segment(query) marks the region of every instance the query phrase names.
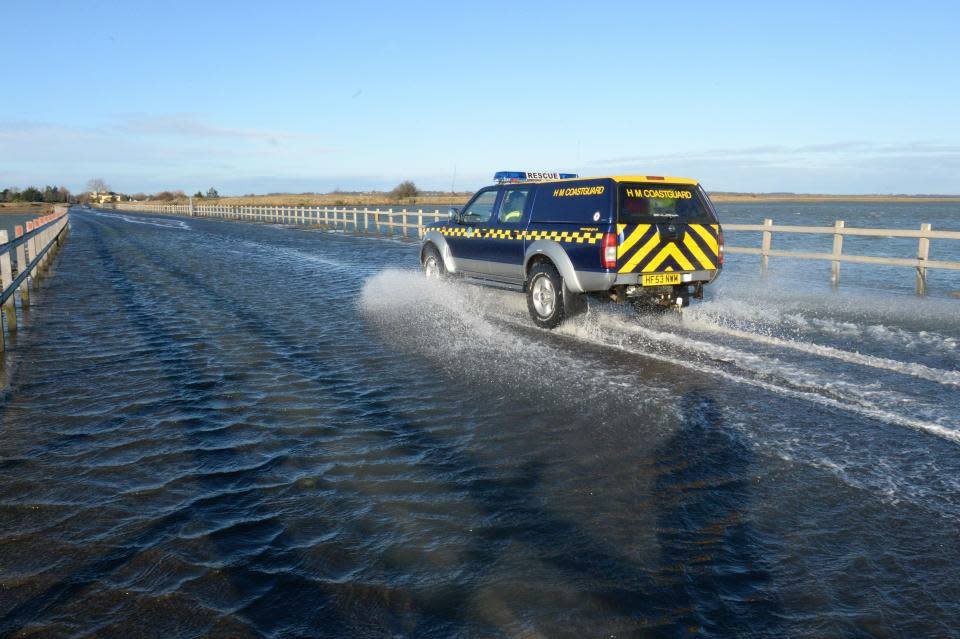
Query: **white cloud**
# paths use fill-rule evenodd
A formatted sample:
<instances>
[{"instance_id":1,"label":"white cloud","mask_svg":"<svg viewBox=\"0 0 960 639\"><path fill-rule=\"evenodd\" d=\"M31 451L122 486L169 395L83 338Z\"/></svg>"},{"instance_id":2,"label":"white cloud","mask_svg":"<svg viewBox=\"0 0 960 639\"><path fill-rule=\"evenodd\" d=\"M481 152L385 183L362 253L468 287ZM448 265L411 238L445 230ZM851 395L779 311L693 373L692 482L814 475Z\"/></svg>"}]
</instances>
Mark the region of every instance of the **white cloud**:
<instances>
[{"instance_id":1,"label":"white cloud","mask_svg":"<svg viewBox=\"0 0 960 639\"><path fill-rule=\"evenodd\" d=\"M141 184L153 184L160 188L178 188L183 182L162 184L185 176L218 176L222 178L271 172L282 175L313 173L333 149L323 145L317 134L297 132L228 127L205 120L194 114L167 114L118 118L96 126L80 126L46 122L19 120L0 121L0 174L7 184L64 183L77 190L93 175L102 176L117 188L142 190Z\"/></svg>"},{"instance_id":2,"label":"white cloud","mask_svg":"<svg viewBox=\"0 0 960 639\"><path fill-rule=\"evenodd\" d=\"M127 118L113 125L116 130L127 133L150 136L160 136L181 137L194 140L219 139L265 143L273 145L291 141L316 141L318 136L311 134L281 131L224 127L206 121L196 114L183 113Z\"/></svg>"}]
</instances>

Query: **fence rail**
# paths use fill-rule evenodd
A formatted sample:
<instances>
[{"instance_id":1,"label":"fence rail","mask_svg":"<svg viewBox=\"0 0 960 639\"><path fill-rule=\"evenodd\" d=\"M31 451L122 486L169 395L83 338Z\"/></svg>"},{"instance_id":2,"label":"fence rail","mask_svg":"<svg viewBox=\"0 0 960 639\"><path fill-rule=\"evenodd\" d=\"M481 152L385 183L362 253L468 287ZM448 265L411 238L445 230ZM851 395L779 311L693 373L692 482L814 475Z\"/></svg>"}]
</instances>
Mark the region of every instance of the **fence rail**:
<instances>
[{"instance_id":1,"label":"fence rail","mask_svg":"<svg viewBox=\"0 0 960 639\"><path fill-rule=\"evenodd\" d=\"M237 206L215 205L169 205L134 203L116 203L115 207L121 210L140 211L174 215L181 215L255 222L306 225L340 229L350 232L411 238L421 238L426 224L447 218L447 213L440 210L408 209L397 210L376 208L302 206Z\"/></svg>"},{"instance_id":2,"label":"fence rail","mask_svg":"<svg viewBox=\"0 0 960 639\"><path fill-rule=\"evenodd\" d=\"M19 328L16 310L17 291L22 309L30 306L30 290L39 286L40 279L47 273L51 260L61 245L68 228L69 207L57 205L53 214L42 216L26 222L24 226L15 226L15 238L11 241L7 230L0 230L0 285L2 289L0 296L7 331L13 333ZM0 350L5 349L5 333L0 326Z\"/></svg>"},{"instance_id":3,"label":"fence rail","mask_svg":"<svg viewBox=\"0 0 960 639\"><path fill-rule=\"evenodd\" d=\"M846 227L845 221L839 220L831 227L775 225L772 219L765 219L762 224L723 224L724 232L757 232L761 234L760 248L726 245L726 252L760 256L760 272L765 276L769 270L769 257L784 257L796 259L831 261L831 281L834 288L839 287L840 275L840 266L842 262L915 268L916 275L915 290L920 295L927 293L927 269L960 270L960 261L930 260L930 239L960 240L960 231L933 231L930 224L921 224L919 230L905 229L885 229ZM843 239L847 236L894 238L918 238L917 258L904 258L843 254ZM832 253L778 250L772 248L774 233L829 235L833 237Z\"/></svg>"},{"instance_id":4,"label":"fence rail","mask_svg":"<svg viewBox=\"0 0 960 639\"><path fill-rule=\"evenodd\" d=\"M921 295L927 292L927 269L960 270L960 262L930 259L930 240L960 240L960 231L933 231L930 224L921 224L919 229L887 229L846 227L845 221L836 221L833 226L775 225L771 219L765 219L762 224L722 224L725 233L755 232L760 234L760 247L752 247L726 244L727 254L760 255L760 270L763 277L768 273L770 257L831 261L831 281L834 288L840 285L840 266L842 262L914 268L916 273L916 292ZM185 205L169 205L134 203L120 203L115 205L119 209L179 215L287 224L304 224L335 228L366 234L380 234L405 237L422 237L424 224L447 218L441 211L374 209L353 207ZM916 238L918 242L916 258L869 256L843 253L843 239L848 236L895 238ZM799 234L815 234L832 236L833 244L831 253L772 249L774 233ZM407 232L415 230L416 235Z\"/></svg>"}]
</instances>

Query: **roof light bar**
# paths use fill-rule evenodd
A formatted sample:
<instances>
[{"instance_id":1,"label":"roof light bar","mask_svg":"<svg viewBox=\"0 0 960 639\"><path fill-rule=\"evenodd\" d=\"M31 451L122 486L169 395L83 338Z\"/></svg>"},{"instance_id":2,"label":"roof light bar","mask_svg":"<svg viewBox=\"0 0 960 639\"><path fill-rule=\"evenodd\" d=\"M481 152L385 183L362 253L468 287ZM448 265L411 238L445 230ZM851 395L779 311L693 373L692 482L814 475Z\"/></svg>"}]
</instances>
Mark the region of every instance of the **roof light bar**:
<instances>
[{"instance_id":1,"label":"roof light bar","mask_svg":"<svg viewBox=\"0 0 960 639\"><path fill-rule=\"evenodd\" d=\"M546 172L499 171L495 174L494 181L498 183L533 182L577 178L578 174L568 173Z\"/></svg>"}]
</instances>

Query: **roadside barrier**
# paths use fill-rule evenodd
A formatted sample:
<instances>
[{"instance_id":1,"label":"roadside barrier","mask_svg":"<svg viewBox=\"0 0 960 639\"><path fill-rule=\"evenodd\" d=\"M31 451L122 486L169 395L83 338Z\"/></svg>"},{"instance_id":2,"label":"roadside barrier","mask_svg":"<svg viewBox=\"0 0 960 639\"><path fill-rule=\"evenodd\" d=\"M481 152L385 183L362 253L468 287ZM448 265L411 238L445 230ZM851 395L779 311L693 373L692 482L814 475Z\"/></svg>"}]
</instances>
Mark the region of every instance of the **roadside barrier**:
<instances>
[{"instance_id":1,"label":"roadside barrier","mask_svg":"<svg viewBox=\"0 0 960 639\"><path fill-rule=\"evenodd\" d=\"M760 272L765 277L768 271L770 257L783 257L797 259L831 261L831 281L834 288L839 287L841 262L907 267L915 269L916 276L915 287L917 294L924 295L927 291L927 269L960 270L960 262L954 261L930 260L930 239L960 240L960 231L933 231L928 223L920 224L920 230L863 228L846 227L844 221L838 220L830 227L775 225L772 219L765 219L762 224L722 224L723 232L760 232L760 248L726 245L725 252L760 256ZM843 254L843 241L846 236L878 237L883 238L918 238L917 258L901 258ZM780 250L772 248L774 233L831 235L833 239L832 253L824 253Z\"/></svg>"},{"instance_id":2,"label":"roadside barrier","mask_svg":"<svg viewBox=\"0 0 960 639\"><path fill-rule=\"evenodd\" d=\"M31 289L36 289L48 271L52 260L68 233L69 207L57 205L53 214L42 216L26 222L24 226L15 226L15 238L11 241L7 230L0 230L0 284L2 291L0 298L5 319L6 332L16 332L18 323L15 300L19 297L21 309L29 308ZM5 349L5 333L0 327L0 350Z\"/></svg>"},{"instance_id":3,"label":"roadside barrier","mask_svg":"<svg viewBox=\"0 0 960 639\"><path fill-rule=\"evenodd\" d=\"M762 224L721 224L725 233L754 232L760 233L760 246L756 248L726 244L725 251L729 254L760 255L760 275L767 276L770 257L831 261L831 282L835 289L840 283L840 266L842 262L908 267L916 270L916 293L923 295L927 293L927 269L960 270L960 262L930 259L930 239L960 240L960 231L933 231L930 224L921 224L920 230L845 227L845 221L836 221L833 226L822 227L810 226L775 225L771 219L765 219ZM437 209L432 211L335 207L291 206L166 205L147 203L116 203L113 207L124 210L280 224L309 225L358 233L413 239L423 237L424 225L449 217ZM843 238L847 236L918 239L917 258L906 258L843 254ZM833 237L833 251L826 253L781 250L772 248L774 233L824 234Z\"/></svg>"},{"instance_id":4,"label":"roadside barrier","mask_svg":"<svg viewBox=\"0 0 960 639\"><path fill-rule=\"evenodd\" d=\"M384 235L390 237L417 239L422 236L425 224L448 218L448 214L440 211L408 210L306 206L238 206L216 205L167 205L147 203L113 203L113 207L120 210L139 211L165 214L278 224L304 225L336 229L367 235Z\"/></svg>"}]
</instances>

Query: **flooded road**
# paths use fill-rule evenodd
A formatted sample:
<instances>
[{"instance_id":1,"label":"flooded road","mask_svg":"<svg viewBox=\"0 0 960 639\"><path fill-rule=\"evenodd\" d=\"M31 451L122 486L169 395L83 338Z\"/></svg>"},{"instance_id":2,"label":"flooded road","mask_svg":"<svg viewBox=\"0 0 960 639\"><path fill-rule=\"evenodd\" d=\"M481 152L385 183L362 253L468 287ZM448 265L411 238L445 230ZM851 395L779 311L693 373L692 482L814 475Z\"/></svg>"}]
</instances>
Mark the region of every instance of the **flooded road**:
<instances>
[{"instance_id":1,"label":"flooded road","mask_svg":"<svg viewBox=\"0 0 960 639\"><path fill-rule=\"evenodd\" d=\"M441 637L688 637L957 636L960 625L960 325L956 300L762 286L732 269L686 317L638 320L621 308L601 306L552 334L531 327L522 296L460 284L427 282L417 274L417 248L400 242L251 224L73 210L71 236L31 308L30 325L9 346L0 413L0 636Z\"/></svg>"}]
</instances>

